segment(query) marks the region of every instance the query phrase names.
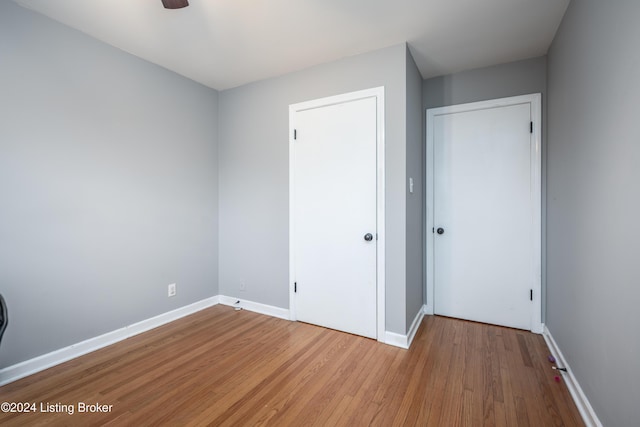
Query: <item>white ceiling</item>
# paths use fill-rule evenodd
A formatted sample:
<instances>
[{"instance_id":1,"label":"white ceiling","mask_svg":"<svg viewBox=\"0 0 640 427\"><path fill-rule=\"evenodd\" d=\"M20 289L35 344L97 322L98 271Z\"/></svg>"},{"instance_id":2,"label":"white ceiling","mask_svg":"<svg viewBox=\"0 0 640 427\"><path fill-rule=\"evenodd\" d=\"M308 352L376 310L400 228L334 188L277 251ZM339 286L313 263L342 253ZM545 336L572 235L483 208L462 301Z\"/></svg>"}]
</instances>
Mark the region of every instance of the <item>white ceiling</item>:
<instances>
[{"instance_id":1,"label":"white ceiling","mask_svg":"<svg viewBox=\"0 0 640 427\"><path fill-rule=\"evenodd\" d=\"M164 9L160 0L13 0L18 4L43 14L105 42L215 89L222 90L407 41L424 78L543 55L547 51L570 0L190 0L190 7L176 10Z\"/></svg>"}]
</instances>

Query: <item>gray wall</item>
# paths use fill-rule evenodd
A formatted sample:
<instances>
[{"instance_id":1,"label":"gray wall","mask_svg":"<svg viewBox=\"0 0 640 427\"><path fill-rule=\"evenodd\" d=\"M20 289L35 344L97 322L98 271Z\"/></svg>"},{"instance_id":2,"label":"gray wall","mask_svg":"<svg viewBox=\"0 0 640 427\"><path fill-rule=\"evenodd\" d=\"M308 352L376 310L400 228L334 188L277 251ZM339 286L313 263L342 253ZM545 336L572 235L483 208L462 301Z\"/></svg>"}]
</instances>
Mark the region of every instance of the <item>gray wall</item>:
<instances>
[{"instance_id":1,"label":"gray wall","mask_svg":"<svg viewBox=\"0 0 640 427\"><path fill-rule=\"evenodd\" d=\"M0 349L0 367L5 367L217 294L217 92L152 65L9 2L0 3L0 239L0 290L9 304L10 323ZM178 296L167 299L167 284L178 283Z\"/></svg>"},{"instance_id":2,"label":"gray wall","mask_svg":"<svg viewBox=\"0 0 640 427\"><path fill-rule=\"evenodd\" d=\"M640 52L638 48L640 4L637 0L596 1L572 0L549 53L549 93L547 245L547 325L604 426L637 426L640 419L640 308L640 189L640 139L638 131L638 100L640 96Z\"/></svg>"},{"instance_id":3,"label":"gray wall","mask_svg":"<svg viewBox=\"0 0 640 427\"><path fill-rule=\"evenodd\" d=\"M542 141L542 246L542 319L545 320L545 295L546 289L545 278L546 252L545 248L546 210L546 132L547 102L546 98L547 90L547 57L538 57L494 66L471 70L425 80L423 86L423 114L426 109L472 102L536 93L542 93L543 136Z\"/></svg>"},{"instance_id":4,"label":"gray wall","mask_svg":"<svg viewBox=\"0 0 640 427\"><path fill-rule=\"evenodd\" d=\"M220 93L220 187L220 259L219 281L221 294L284 308L289 307L289 247L288 106L293 103L385 85L386 129L386 234L387 240L386 263L386 329L398 333L406 333L405 295L406 271L405 246L406 230L406 113L406 45L401 44L387 48L229 90ZM238 285L245 281L246 291L241 292Z\"/></svg>"},{"instance_id":5,"label":"gray wall","mask_svg":"<svg viewBox=\"0 0 640 427\"><path fill-rule=\"evenodd\" d=\"M423 80L411 54L407 48L406 65L406 91L407 95L406 104L406 136L407 140L406 157L407 170L406 183L407 210L406 237L406 329L410 327L418 312L422 309L424 298L424 235L424 196L423 192L424 172L424 126L422 106L422 86ZM414 191L410 194L409 181L413 177Z\"/></svg>"},{"instance_id":6,"label":"gray wall","mask_svg":"<svg viewBox=\"0 0 640 427\"><path fill-rule=\"evenodd\" d=\"M499 65L471 70L445 76L426 79L423 86L423 105L425 109L520 95L535 93L543 93L543 99L546 91L546 57L538 57Z\"/></svg>"}]
</instances>

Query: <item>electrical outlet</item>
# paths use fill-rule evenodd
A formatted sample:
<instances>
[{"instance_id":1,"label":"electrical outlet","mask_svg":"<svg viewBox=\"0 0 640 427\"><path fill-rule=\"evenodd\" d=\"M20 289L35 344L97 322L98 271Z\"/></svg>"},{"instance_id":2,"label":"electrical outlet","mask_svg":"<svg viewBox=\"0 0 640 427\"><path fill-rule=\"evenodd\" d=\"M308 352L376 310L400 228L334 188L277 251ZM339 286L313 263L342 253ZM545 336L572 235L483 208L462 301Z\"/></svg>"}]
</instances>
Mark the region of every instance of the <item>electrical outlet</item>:
<instances>
[{"instance_id":1,"label":"electrical outlet","mask_svg":"<svg viewBox=\"0 0 640 427\"><path fill-rule=\"evenodd\" d=\"M240 282L240 291L245 292L246 292L246 286L245 282Z\"/></svg>"},{"instance_id":2,"label":"electrical outlet","mask_svg":"<svg viewBox=\"0 0 640 427\"><path fill-rule=\"evenodd\" d=\"M168 297L172 297L176 295L176 284L174 283L168 285Z\"/></svg>"}]
</instances>

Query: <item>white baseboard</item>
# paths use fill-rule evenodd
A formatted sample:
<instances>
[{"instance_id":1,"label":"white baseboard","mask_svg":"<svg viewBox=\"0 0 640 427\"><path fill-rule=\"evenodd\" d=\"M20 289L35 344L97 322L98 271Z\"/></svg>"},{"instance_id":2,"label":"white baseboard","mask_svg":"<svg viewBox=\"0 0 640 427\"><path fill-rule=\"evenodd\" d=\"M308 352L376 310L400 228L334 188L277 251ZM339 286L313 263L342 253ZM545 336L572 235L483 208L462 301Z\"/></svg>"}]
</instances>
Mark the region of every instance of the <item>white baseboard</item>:
<instances>
[{"instance_id":1,"label":"white baseboard","mask_svg":"<svg viewBox=\"0 0 640 427\"><path fill-rule=\"evenodd\" d=\"M544 323L534 323L531 329L531 332L537 334L544 334L545 328L545 327Z\"/></svg>"},{"instance_id":2,"label":"white baseboard","mask_svg":"<svg viewBox=\"0 0 640 427\"><path fill-rule=\"evenodd\" d=\"M197 302L107 333L19 363L0 370L0 386L7 384L78 357L163 325L212 306L219 304L234 306L239 299L220 295L201 300ZM240 300L240 306L244 309L266 315L289 320L289 310L250 301Z\"/></svg>"},{"instance_id":3,"label":"white baseboard","mask_svg":"<svg viewBox=\"0 0 640 427\"><path fill-rule=\"evenodd\" d=\"M405 349L409 349L410 346L421 323L425 313L425 307L423 306L416 315L408 331L407 335L399 334L387 331L385 333L385 338L384 343L390 345L398 347Z\"/></svg>"},{"instance_id":4,"label":"white baseboard","mask_svg":"<svg viewBox=\"0 0 640 427\"><path fill-rule=\"evenodd\" d=\"M27 360L0 370L0 386L4 385L62 363L110 345L186 316L215 305L219 303L219 296L214 296L180 308L162 314L86 340L52 352Z\"/></svg>"},{"instance_id":5,"label":"white baseboard","mask_svg":"<svg viewBox=\"0 0 640 427\"><path fill-rule=\"evenodd\" d=\"M425 314L425 307L423 306L416 315L409 330L408 334L407 345L408 343L408 348L410 347L420 326Z\"/></svg>"},{"instance_id":6,"label":"white baseboard","mask_svg":"<svg viewBox=\"0 0 640 427\"><path fill-rule=\"evenodd\" d=\"M545 325L543 336L552 354L556 360L557 366L566 368L567 372L562 374L568 389L582 417L584 422L587 427L602 427L602 424L599 420L596 414L574 375L556 342L548 329Z\"/></svg>"},{"instance_id":7,"label":"white baseboard","mask_svg":"<svg viewBox=\"0 0 640 427\"><path fill-rule=\"evenodd\" d=\"M241 299L220 295L219 300L220 304L230 306L236 307L236 302L239 301L238 306L246 310L279 318L286 320L290 320L290 311L287 309Z\"/></svg>"},{"instance_id":8,"label":"white baseboard","mask_svg":"<svg viewBox=\"0 0 640 427\"><path fill-rule=\"evenodd\" d=\"M194 313L209 307L219 304L235 307L238 300L242 309L290 321L290 310L282 308L222 295L218 295L124 327L43 355L0 369L0 386L7 384L65 362L105 347ZM385 331L384 343L390 345L406 349L410 346L425 314L425 306L416 315L407 335Z\"/></svg>"},{"instance_id":9,"label":"white baseboard","mask_svg":"<svg viewBox=\"0 0 640 427\"><path fill-rule=\"evenodd\" d=\"M431 303L429 302L423 306L423 310L425 315L434 315L434 305Z\"/></svg>"},{"instance_id":10,"label":"white baseboard","mask_svg":"<svg viewBox=\"0 0 640 427\"><path fill-rule=\"evenodd\" d=\"M393 332L385 331L384 344L385 344L405 349L408 349L407 340L407 335L398 334Z\"/></svg>"}]
</instances>

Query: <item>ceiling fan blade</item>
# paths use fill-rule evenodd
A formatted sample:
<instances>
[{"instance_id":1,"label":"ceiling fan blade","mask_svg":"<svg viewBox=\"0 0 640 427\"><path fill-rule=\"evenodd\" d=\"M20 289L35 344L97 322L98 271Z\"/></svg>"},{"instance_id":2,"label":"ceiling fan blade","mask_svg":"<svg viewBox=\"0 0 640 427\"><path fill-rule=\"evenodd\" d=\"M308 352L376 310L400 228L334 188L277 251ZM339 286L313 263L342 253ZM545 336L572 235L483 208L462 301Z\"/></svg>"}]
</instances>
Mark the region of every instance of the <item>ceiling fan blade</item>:
<instances>
[{"instance_id":1,"label":"ceiling fan blade","mask_svg":"<svg viewBox=\"0 0 640 427\"><path fill-rule=\"evenodd\" d=\"M163 6L167 9L177 9L186 7L189 5L188 0L162 0Z\"/></svg>"}]
</instances>

